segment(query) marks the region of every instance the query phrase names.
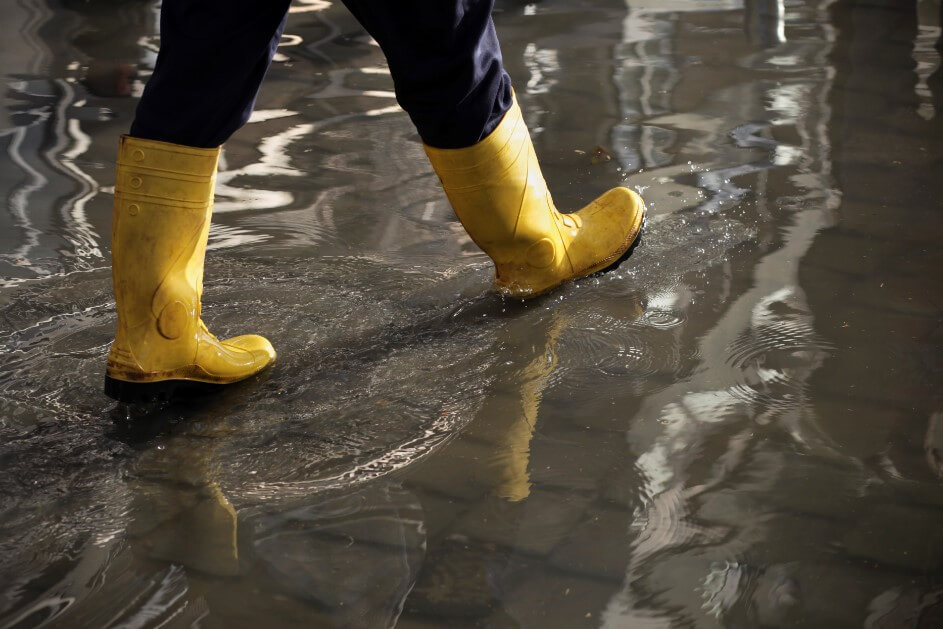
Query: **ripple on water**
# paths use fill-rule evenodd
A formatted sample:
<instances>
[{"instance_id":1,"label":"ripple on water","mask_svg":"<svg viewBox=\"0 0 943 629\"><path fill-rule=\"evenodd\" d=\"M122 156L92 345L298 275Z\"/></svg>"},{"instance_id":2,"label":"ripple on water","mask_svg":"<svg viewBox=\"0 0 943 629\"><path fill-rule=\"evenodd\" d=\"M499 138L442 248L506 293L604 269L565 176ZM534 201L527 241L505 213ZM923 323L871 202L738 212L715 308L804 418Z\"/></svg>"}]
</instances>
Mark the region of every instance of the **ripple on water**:
<instances>
[{"instance_id":1,"label":"ripple on water","mask_svg":"<svg viewBox=\"0 0 943 629\"><path fill-rule=\"evenodd\" d=\"M660 329L667 329L676 327L683 324L685 320L684 314L676 311L659 309L648 309L642 317L642 321L649 326Z\"/></svg>"},{"instance_id":2,"label":"ripple on water","mask_svg":"<svg viewBox=\"0 0 943 629\"><path fill-rule=\"evenodd\" d=\"M674 334L666 334L664 328L650 324L644 313L637 313L633 319L614 317L603 312L584 313L581 327L570 328L560 341L561 366L570 376L562 380L562 385L578 390L584 388L586 382L598 379L601 375L624 380L623 386L636 384L640 387L652 385L649 381L652 376L667 376L679 373L683 368L685 361Z\"/></svg>"},{"instance_id":3,"label":"ripple on water","mask_svg":"<svg viewBox=\"0 0 943 629\"><path fill-rule=\"evenodd\" d=\"M736 338L728 347L727 363L736 370L736 383L730 388L733 395L760 408L783 410L796 407L805 391L809 375L824 360L833 346L819 337L810 322L794 314L778 315L774 313L768 313L759 323Z\"/></svg>"},{"instance_id":4,"label":"ripple on water","mask_svg":"<svg viewBox=\"0 0 943 629\"><path fill-rule=\"evenodd\" d=\"M487 324L473 325L463 317L452 318L454 282L446 292L436 292L437 276L423 276L378 259L352 258L256 261L219 256L210 265L204 312L211 327L223 336L252 329L266 333L280 351L278 364L258 377L206 402L134 411L133 416L114 423L108 413L115 405L100 393L106 354L113 334L114 314L110 301L110 276L104 272L48 279L9 294L0 316L13 330L0 335L0 347L6 359L0 366L0 432L6 464L23 472L0 477L0 498L7 512L0 532L1 582L22 584L21 591L73 578L78 566L70 557L84 557L90 544L107 550L124 548L135 509L159 506L132 482L145 469L152 483L185 483L218 488L239 508L263 501L270 506L280 499L308 499L334 487L355 488L416 461L445 440L474 415L492 375L487 374L503 322L488 316ZM65 613L41 591L10 603L46 616ZM70 618L90 605L95 593L76 585L76 603L64 614ZM107 554L92 554L121 581L123 572ZM49 548L49 557L37 559L36 548ZM418 290L425 290L419 302L407 298ZM150 586L137 582L132 589L141 592ZM113 609L98 600L97 610ZM26 316L20 304L31 304Z\"/></svg>"}]
</instances>

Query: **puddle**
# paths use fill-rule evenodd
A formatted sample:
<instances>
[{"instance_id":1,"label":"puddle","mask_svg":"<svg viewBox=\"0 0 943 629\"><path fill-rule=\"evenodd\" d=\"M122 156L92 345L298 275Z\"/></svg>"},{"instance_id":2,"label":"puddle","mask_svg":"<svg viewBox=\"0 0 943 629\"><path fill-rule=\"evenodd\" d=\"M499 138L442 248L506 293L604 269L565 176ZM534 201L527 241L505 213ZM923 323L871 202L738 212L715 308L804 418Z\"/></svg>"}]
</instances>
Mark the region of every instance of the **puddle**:
<instances>
[{"instance_id":1,"label":"puddle","mask_svg":"<svg viewBox=\"0 0 943 629\"><path fill-rule=\"evenodd\" d=\"M844 0L543 3L499 2L495 15L505 57L558 207L572 210L614 184L641 191L651 209L641 244L621 266L524 304L489 293L491 266L457 224L406 115L397 107L383 57L342 6L320 0L297 1L252 119L224 148L207 264L203 317L220 337L253 330L270 338L280 354L274 368L214 399L132 410L102 396L104 362L115 322L108 264L114 149L130 120L159 43L157 3L65 3L31 0L4 9L0 189L0 470L0 626L568 627L937 626L943 621L943 429L943 298L939 297L943 96L939 1L856 3Z\"/></svg>"}]
</instances>

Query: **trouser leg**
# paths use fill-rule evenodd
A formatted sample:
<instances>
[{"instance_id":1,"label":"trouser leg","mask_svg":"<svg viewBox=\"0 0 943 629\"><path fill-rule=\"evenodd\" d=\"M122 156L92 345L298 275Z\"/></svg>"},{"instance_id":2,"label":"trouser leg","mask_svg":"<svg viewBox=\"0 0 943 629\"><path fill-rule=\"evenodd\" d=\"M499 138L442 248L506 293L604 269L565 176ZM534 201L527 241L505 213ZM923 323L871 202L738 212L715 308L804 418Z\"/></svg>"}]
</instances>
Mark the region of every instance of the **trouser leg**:
<instances>
[{"instance_id":1,"label":"trouser leg","mask_svg":"<svg viewBox=\"0 0 943 629\"><path fill-rule=\"evenodd\" d=\"M216 148L249 119L259 87L280 39L291 0L163 0L161 11L161 46L154 72L148 81L129 134L135 137L201 148Z\"/></svg>"},{"instance_id":2,"label":"trouser leg","mask_svg":"<svg viewBox=\"0 0 943 629\"><path fill-rule=\"evenodd\" d=\"M378 43L386 56L393 78L398 101L410 116L425 144L440 148L462 148L475 144L492 132L512 104L510 79L504 70L500 49L491 15L494 0L343 0L345 5Z\"/></svg>"},{"instance_id":3,"label":"trouser leg","mask_svg":"<svg viewBox=\"0 0 943 629\"><path fill-rule=\"evenodd\" d=\"M161 15L161 48L155 70L146 87L130 131L131 136L205 148L218 146L249 119L262 78L270 63L283 28L290 0L164 0ZM505 72L491 14L494 0L396 0L345 0L345 4L378 42L387 56L399 101L410 116L426 145L443 148L458 148L473 145L491 133L511 105L510 79Z\"/></svg>"}]
</instances>

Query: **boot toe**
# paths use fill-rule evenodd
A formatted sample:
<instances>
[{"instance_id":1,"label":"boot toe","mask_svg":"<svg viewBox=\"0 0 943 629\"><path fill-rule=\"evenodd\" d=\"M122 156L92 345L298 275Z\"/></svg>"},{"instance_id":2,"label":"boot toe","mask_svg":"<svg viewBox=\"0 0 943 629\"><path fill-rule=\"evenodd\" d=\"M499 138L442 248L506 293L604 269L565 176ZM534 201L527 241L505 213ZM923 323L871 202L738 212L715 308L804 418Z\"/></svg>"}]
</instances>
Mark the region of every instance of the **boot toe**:
<instances>
[{"instance_id":1,"label":"boot toe","mask_svg":"<svg viewBox=\"0 0 943 629\"><path fill-rule=\"evenodd\" d=\"M255 362L260 369L275 361L277 355L275 350L271 343L265 337L250 334L233 337L222 341L223 344L252 354Z\"/></svg>"},{"instance_id":2,"label":"boot toe","mask_svg":"<svg viewBox=\"0 0 943 629\"><path fill-rule=\"evenodd\" d=\"M627 188L619 187L610 190L579 211L582 226L578 237L570 243L569 251L570 257L573 261L577 276L589 274L603 269L618 261L623 254L628 251L639 235L645 212L645 206L640 196Z\"/></svg>"},{"instance_id":3,"label":"boot toe","mask_svg":"<svg viewBox=\"0 0 943 629\"><path fill-rule=\"evenodd\" d=\"M583 220L593 224L595 229L609 232L621 242L634 235L640 227L645 211L645 206L643 201L637 193L625 187L616 187L603 194L579 212Z\"/></svg>"}]
</instances>

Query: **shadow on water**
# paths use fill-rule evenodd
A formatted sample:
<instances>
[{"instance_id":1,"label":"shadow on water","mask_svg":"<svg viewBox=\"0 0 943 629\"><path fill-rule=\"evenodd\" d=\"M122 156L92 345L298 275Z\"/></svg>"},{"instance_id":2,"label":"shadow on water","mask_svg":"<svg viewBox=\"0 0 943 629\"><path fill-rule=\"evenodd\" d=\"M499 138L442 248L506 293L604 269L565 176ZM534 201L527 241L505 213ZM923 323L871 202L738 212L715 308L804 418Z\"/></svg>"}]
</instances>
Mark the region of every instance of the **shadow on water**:
<instances>
[{"instance_id":1,"label":"shadow on water","mask_svg":"<svg viewBox=\"0 0 943 629\"><path fill-rule=\"evenodd\" d=\"M4 8L0 62L7 79L3 98L0 239L0 626L650 627L797 626L932 627L943 623L941 320L939 274L941 123L940 2L856 2L849 0L679 2L497 3L496 19L509 69L558 205L568 209L620 182L642 191L650 210L642 242L620 266L524 304L489 293L491 267L456 223L405 114L397 108L382 56L342 7L318 0L297 1L253 118L224 150L206 276L204 317L221 336L256 330L271 338L280 355L274 368L215 397L134 409L109 402L99 393L114 322L107 251L115 138L125 130L159 44L157 4L32 0Z\"/></svg>"}]
</instances>

